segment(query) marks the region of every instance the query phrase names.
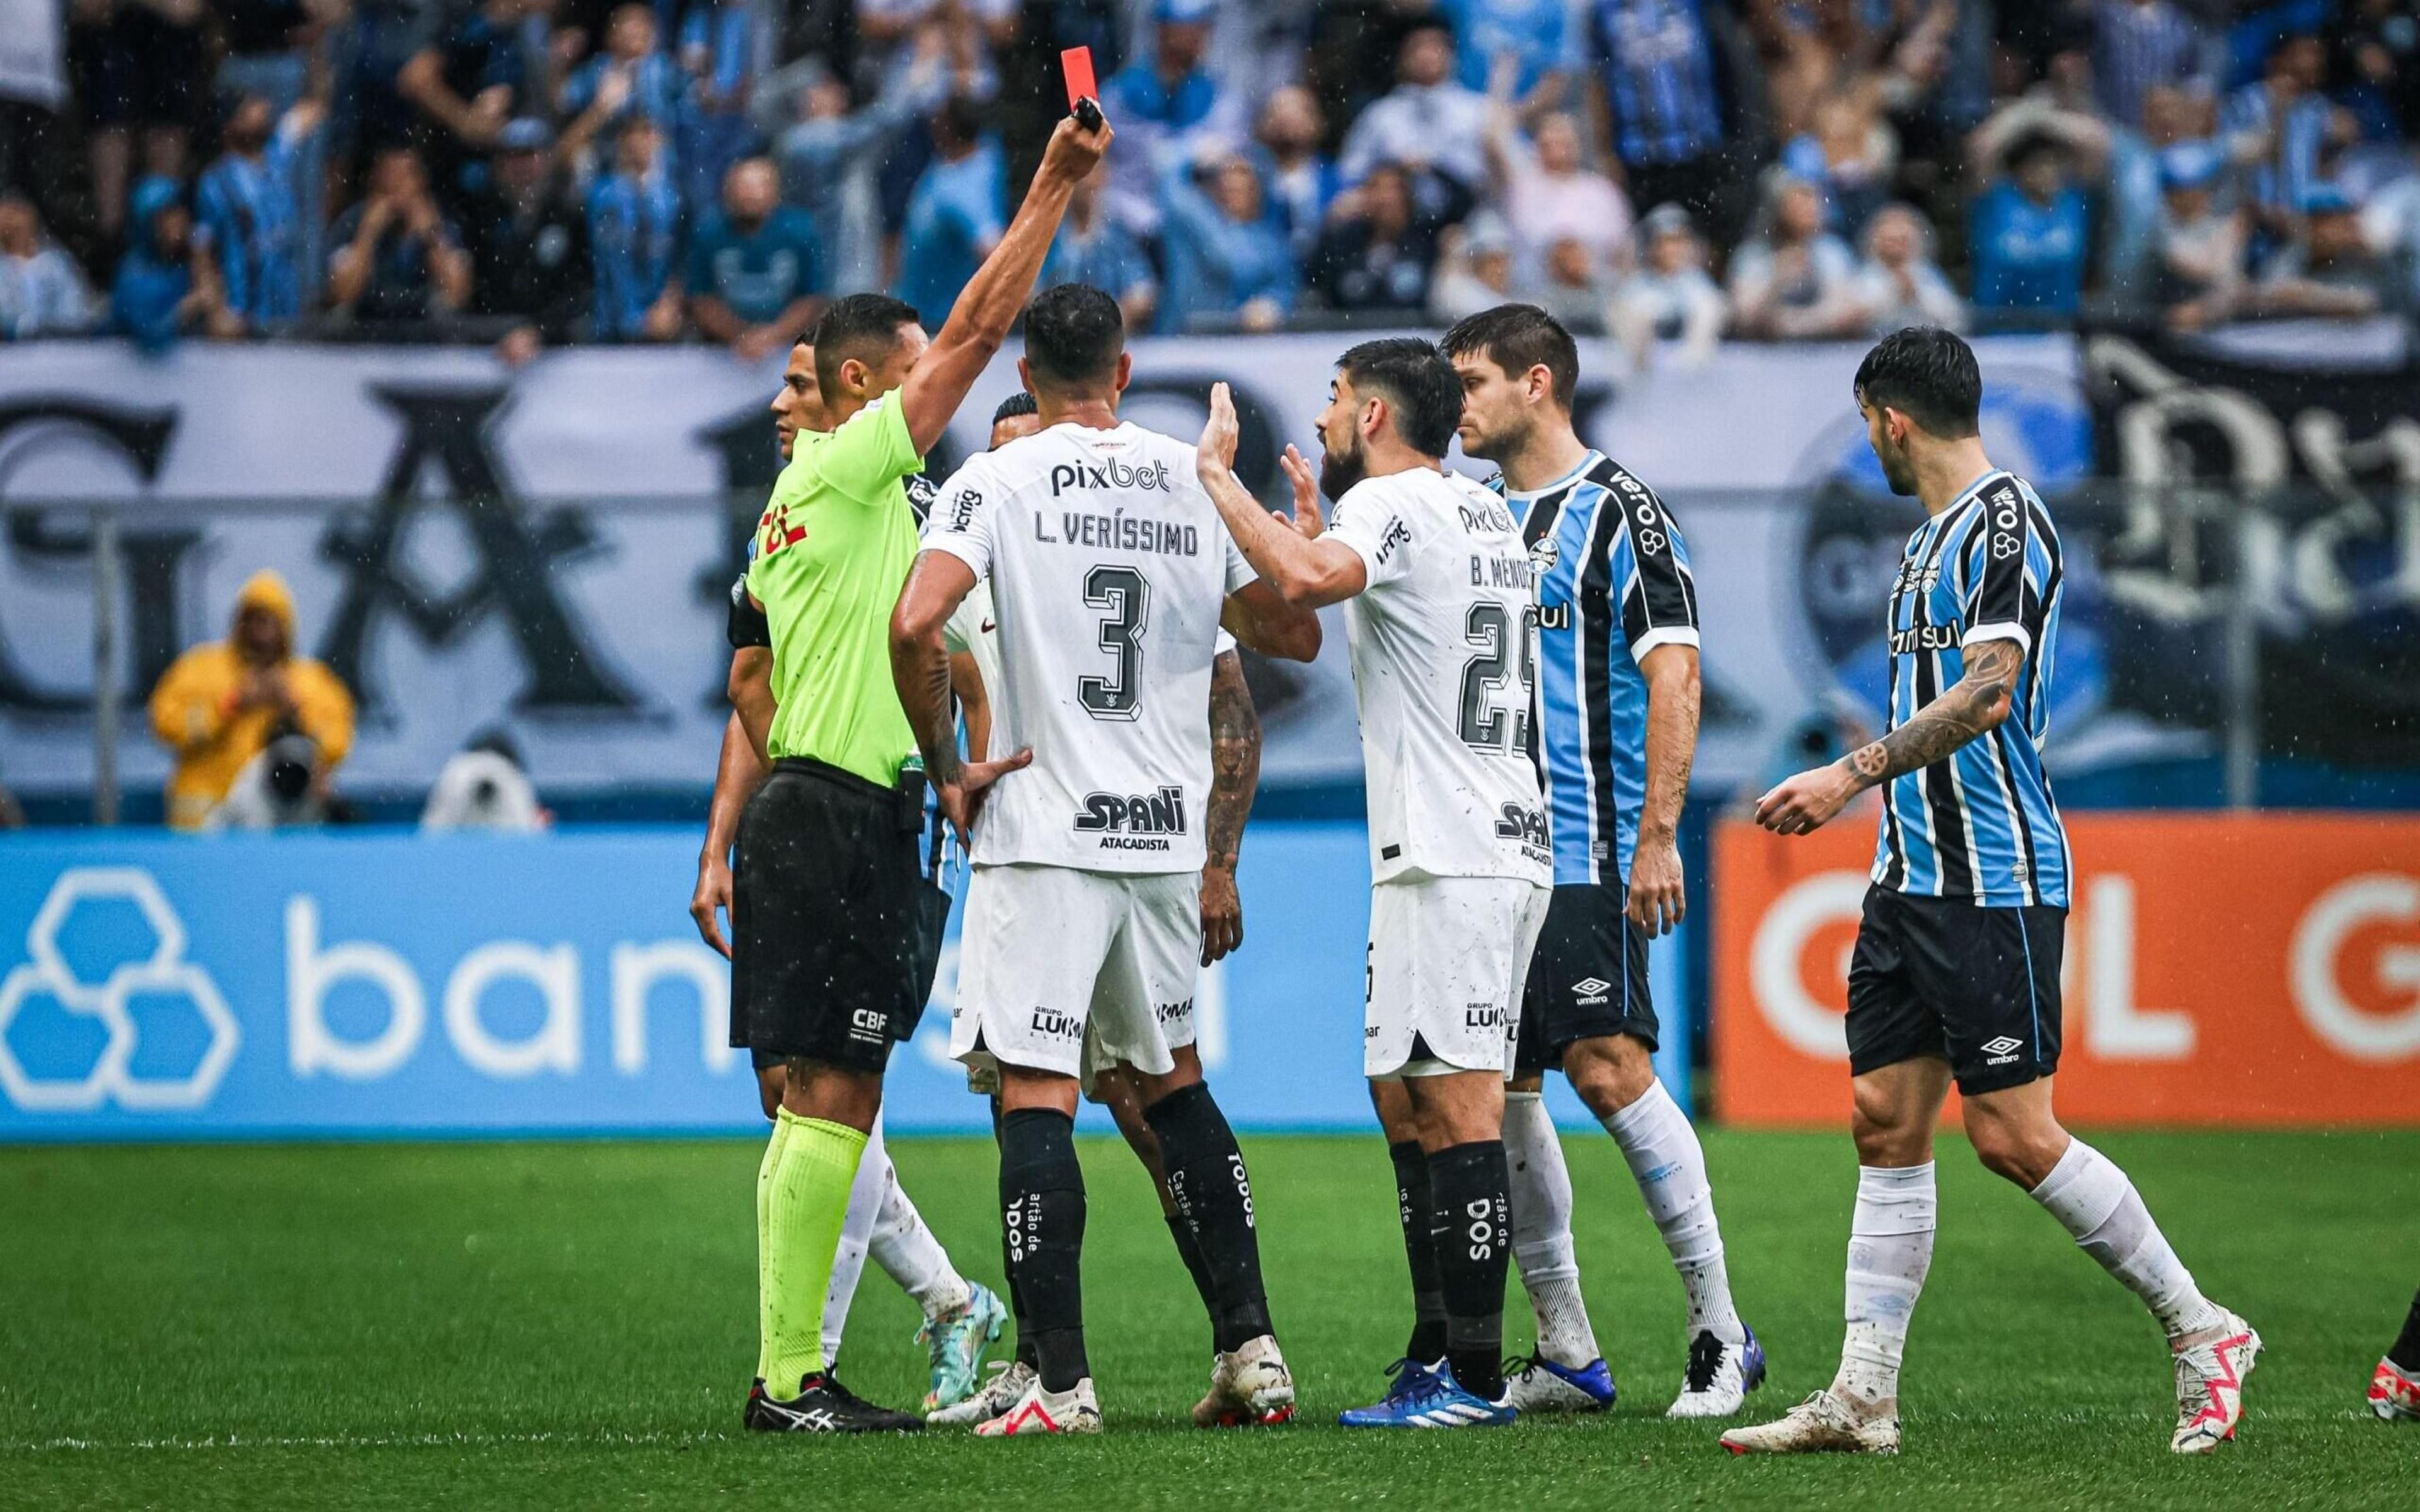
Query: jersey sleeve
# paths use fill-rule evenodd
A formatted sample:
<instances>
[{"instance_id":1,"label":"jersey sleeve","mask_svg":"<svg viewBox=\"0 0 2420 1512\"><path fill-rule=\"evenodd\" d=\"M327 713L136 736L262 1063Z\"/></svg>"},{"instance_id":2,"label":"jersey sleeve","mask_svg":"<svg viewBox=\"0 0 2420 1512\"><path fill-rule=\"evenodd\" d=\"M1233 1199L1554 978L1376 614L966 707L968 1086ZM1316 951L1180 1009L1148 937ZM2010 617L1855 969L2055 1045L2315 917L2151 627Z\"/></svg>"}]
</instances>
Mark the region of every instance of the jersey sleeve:
<instances>
[{"instance_id":1,"label":"jersey sleeve","mask_svg":"<svg viewBox=\"0 0 2420 1512\"><path fill-rule=\"evenodd\" d=\"M917 453L895 391L872 402L839 426L818 452L826 483L842 494L863 502L878 502L887 497L889 485L923 471L923 460Z\"/></svg>"},{"instance_id":2,"label":"jersey sleeve","mask_svg":"<svg viewBox=\"0 0 2420 1512\"><path fill-rule=\"evenodd\" d=\"M769 648L770 642L768 619L751 598L748 575L744 571L732 584L726 622L726 639L733 649ZM752 537L749 555L753 561L754 544Z\"/></svg>"},{"instance_id":3,"label":"jersey sleeve","mask_svg":"<svg viewBox=\"0 0 2420 1512\"><path fill-rule=\"evenodd\" d=\"M1621 622L1633 662L1642 661L1650 652L1668 643L1696 647L1700 641L1697 595L1684 544L1676 521L1652 491L1640 486L1636 493L1616 489L1601 507L1619 510L1621 526L1608 534L1608 581L1618 596Z\"/></svg>"},{"instance_id":4,"label":"jersey sleeve","mask_svg":"<svg viewBox=\"0 0 2420 1512\"><path fill-rule=\"evenodd\" d=\"M1966 627L1961 639L1961 649L1990 640L2013 640L2027 656L2033 650L2024 620L2025 583L2031 536L2031 509L2015 479L2004 476L1985 490L1980 501L1984 512L1965 549L1960 552L1956 565L1963 579L1958 584L1962 618Z\"/></svg>"},{"instance_id":5,"label":"jersey sleeve","mask_svg":"<svg viewBox=\"0 0 2420 1512\"><path fill-rule=\"evenodd\" d=\"M1412 531L1397 500L1390 491L1366 483L1354 486L1337 504L1323 538L1338 540L1351 548L1363 560L1368 586L1373 587L1401 577L1408 570Z\"/></svg>"},{"instance_id":6,"label":"jersey sleeve","mask_svg":"<svg viewBox=\"0 0 2420 1512\"><path fill-rule=\"evenodd\" d=\"M926 518L922 548L945 552L967 563L980 583L991 571L995 519L999 499L998 482L981 456L970 459L941 489L939 501Z\"/></svg>"}]
</instances>

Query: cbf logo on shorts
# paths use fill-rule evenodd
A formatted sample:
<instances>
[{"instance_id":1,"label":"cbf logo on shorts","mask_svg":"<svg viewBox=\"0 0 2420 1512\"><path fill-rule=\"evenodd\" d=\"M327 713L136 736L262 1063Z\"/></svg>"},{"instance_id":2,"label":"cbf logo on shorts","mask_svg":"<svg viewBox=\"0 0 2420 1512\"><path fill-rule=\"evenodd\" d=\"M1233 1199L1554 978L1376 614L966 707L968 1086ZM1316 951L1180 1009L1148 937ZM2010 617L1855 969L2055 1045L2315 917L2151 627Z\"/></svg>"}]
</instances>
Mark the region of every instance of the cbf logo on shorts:
<instances>
[{"instance_id":1,"label":"cbf logo on shorts","mask_svg":"<svg viewBox=\"0 0 2420 1512\"><path fill-rule=\"evenodd\" d=\"M28 928L25 959L0 980L0 1095L27 1112L85 1112L109 1102L129 1111L195 1109L207 1105L238 1053L240 1029L210 974L184 957L187 942L183 922L148 872L134 867L70 868L60 873ZM199 1022L203 1041L197 1057L173 1069L142 1053L142 1030L173 1013ZM89 960L82 947L115 917L122 924L130 908L147 937L139 948L114 937Z\"/></svg>"}]
</instances>

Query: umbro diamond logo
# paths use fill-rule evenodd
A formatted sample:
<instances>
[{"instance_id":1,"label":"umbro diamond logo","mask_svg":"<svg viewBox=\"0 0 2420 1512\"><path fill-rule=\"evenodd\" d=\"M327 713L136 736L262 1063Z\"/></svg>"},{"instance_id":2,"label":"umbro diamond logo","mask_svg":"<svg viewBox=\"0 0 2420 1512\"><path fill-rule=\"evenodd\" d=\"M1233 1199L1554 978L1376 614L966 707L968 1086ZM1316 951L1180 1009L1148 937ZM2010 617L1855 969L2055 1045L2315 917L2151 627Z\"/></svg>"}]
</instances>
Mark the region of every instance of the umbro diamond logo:
<instances>
[{"instance_id":1,"label":"umbro diamond logo","mask_svg":"<svg viewBox=\"0 0 2420 1512\"><path fill-rule=\"evenodd\" d=\"M2024 1041L2012 1037L2001 1036L1982 1044L1979 1048L1987 1057L1986 1065L1998 1065L2009 1063L2016 1058L2015 1052L2023 1048Z\"/></svg>"},{"instance_id":2,"label":"umbro diamond logo","mask_svg":"<svg viewBox=\"0 0 2420 1512\"><path fill-rule=\"evenodd\" d=\"M1606 980L1591 976L1572 984L1572 991L1578 1004L1587 1007L1600 1006L1607 1002L1607 995L1612 984Z\"/></svg>"}]
</instances>

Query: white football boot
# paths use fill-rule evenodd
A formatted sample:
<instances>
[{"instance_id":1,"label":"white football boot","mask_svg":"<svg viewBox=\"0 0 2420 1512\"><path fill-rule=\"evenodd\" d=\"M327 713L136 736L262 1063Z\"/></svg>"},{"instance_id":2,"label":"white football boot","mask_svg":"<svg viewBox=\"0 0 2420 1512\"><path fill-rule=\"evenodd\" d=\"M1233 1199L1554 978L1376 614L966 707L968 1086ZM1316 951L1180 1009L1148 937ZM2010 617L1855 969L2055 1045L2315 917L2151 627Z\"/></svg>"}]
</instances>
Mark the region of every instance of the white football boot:
<instances>
[{"instance_id":1,"label":"white football boot","mask_svg":"<svg viewBox=\"0 0 2420 1512\"><path fill-rule=\"evenodd\" d=\"M989 1379L972 1396L955 1404L926 1414L928 1425L948 1427L978 1425L999 1417L1013 1408L1037 1378L1032 1366L1020 1360L991 1363Z\"/></svg>"},{"instance_id":2,"label":"white football boot","mask_svg":"<svg viewBox=\"0 0 2420 1512\"><path fill-rule=\"evenodd\" d=\"M1263 1335L1216 1356L1209 1392L1192 1411L1192 1422L1199 1427L1270 1426L1285 1423L1294 1417L1295 1391L1293 1378L1272 1335Z\"/></svg>"},{"instance_id":3,"label":"white football boot","mask_svg":"<svg viewBox=\"0 0 2420 1512\"><path fill-rule=\"evenodd\" d=\"M1502 1400L1525 1415L1592 1412L1609 1410L1618 1398L1618 1390L1605 1361L1601 1357L1583 1367L1573 1368L1536 1353L1505 1362L1506 1390Z\"/></svg>"},{"instance_id":4,"label":"white football boot","mask_svg":"<svg viewBox=\"0 0 2420 1512\"><path fill-rule=\"evenodd\" d=\"M2170 1448L2177 1454L2207 1454L2234 1436L2242 1414L2242 1390L2262 1345L2258 1335L2242 1317L2222 1309L2223 1317L2206 1340L2175 1352L2179 1415Z\"/></svg>"},{"instance_id":5,"label":"white football boot","mask_svg":"<svg viewBox=\"0 0 2420 1512\"><path fill-rule=\"evenodd\" d=\"M1084 1377L1069 1391L1055 1393L1043 1389L1038 1375L1032 1380L1025 1392L1005 1413L976 1426L976 1435L990 1438L1041 1434L1099 1434L1104 1425L1091 1377Z\"/></svg>"},{"instance_id":6,"label":"white football boot","mask_svg":"<svg viewBox=\"0 0 2420 1512\"><path fill-rule=\"evenodd\" d=\"M1817 1391L1779 1419L1767 1424L1731 1428L1721 1435L1720 1443L1734 1455L1829 1452L1897 1455L1900 1445L1900 1424L1895 1411L1867 1415L1858 1412L1847 1402L1828 1390Z\"/></svg>"},{"instance_id":7,"label":"white football boot","mask_svg":"<svg viewBox=\"0 0 2420 1512\"><path fill-rule=\"evenodd\" d=\"M1742 1324L1743 1340L1735 1343L1708 1329L1700 1330L1692 1340L1683 1389L1665 1414L1673 1419L1728 1418L1743 1409L1746 1394L1761 1387L1766 1376L1766 1355L1752 1331Z\"/></svg>"}]
</instances>

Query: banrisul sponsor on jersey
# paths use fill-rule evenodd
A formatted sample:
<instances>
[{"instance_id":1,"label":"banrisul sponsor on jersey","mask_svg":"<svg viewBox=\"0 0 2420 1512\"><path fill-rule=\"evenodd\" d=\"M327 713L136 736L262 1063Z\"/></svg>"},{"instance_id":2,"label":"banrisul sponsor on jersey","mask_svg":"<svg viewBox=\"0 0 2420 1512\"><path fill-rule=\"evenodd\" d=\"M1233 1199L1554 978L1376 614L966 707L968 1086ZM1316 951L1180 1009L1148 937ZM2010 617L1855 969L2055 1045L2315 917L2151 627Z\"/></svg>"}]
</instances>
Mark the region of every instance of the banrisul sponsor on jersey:
<instances>
[{"instance_id":1,"label":"banrisul sponsor on jersey","mask_svg":"<svg viewBox=\"0 0 2420 1512\"><path fill-rule=\"evenodd\" d=\"M1151 795L1123 795L1098 791L1089 794L1075 816L1074 826L1078 832L1099 833L1101 848L1135 850L1171 850L1167 836L1188 834L1185 791L1180 785L1163 785Z\"/></svg>"}]
</instances>

